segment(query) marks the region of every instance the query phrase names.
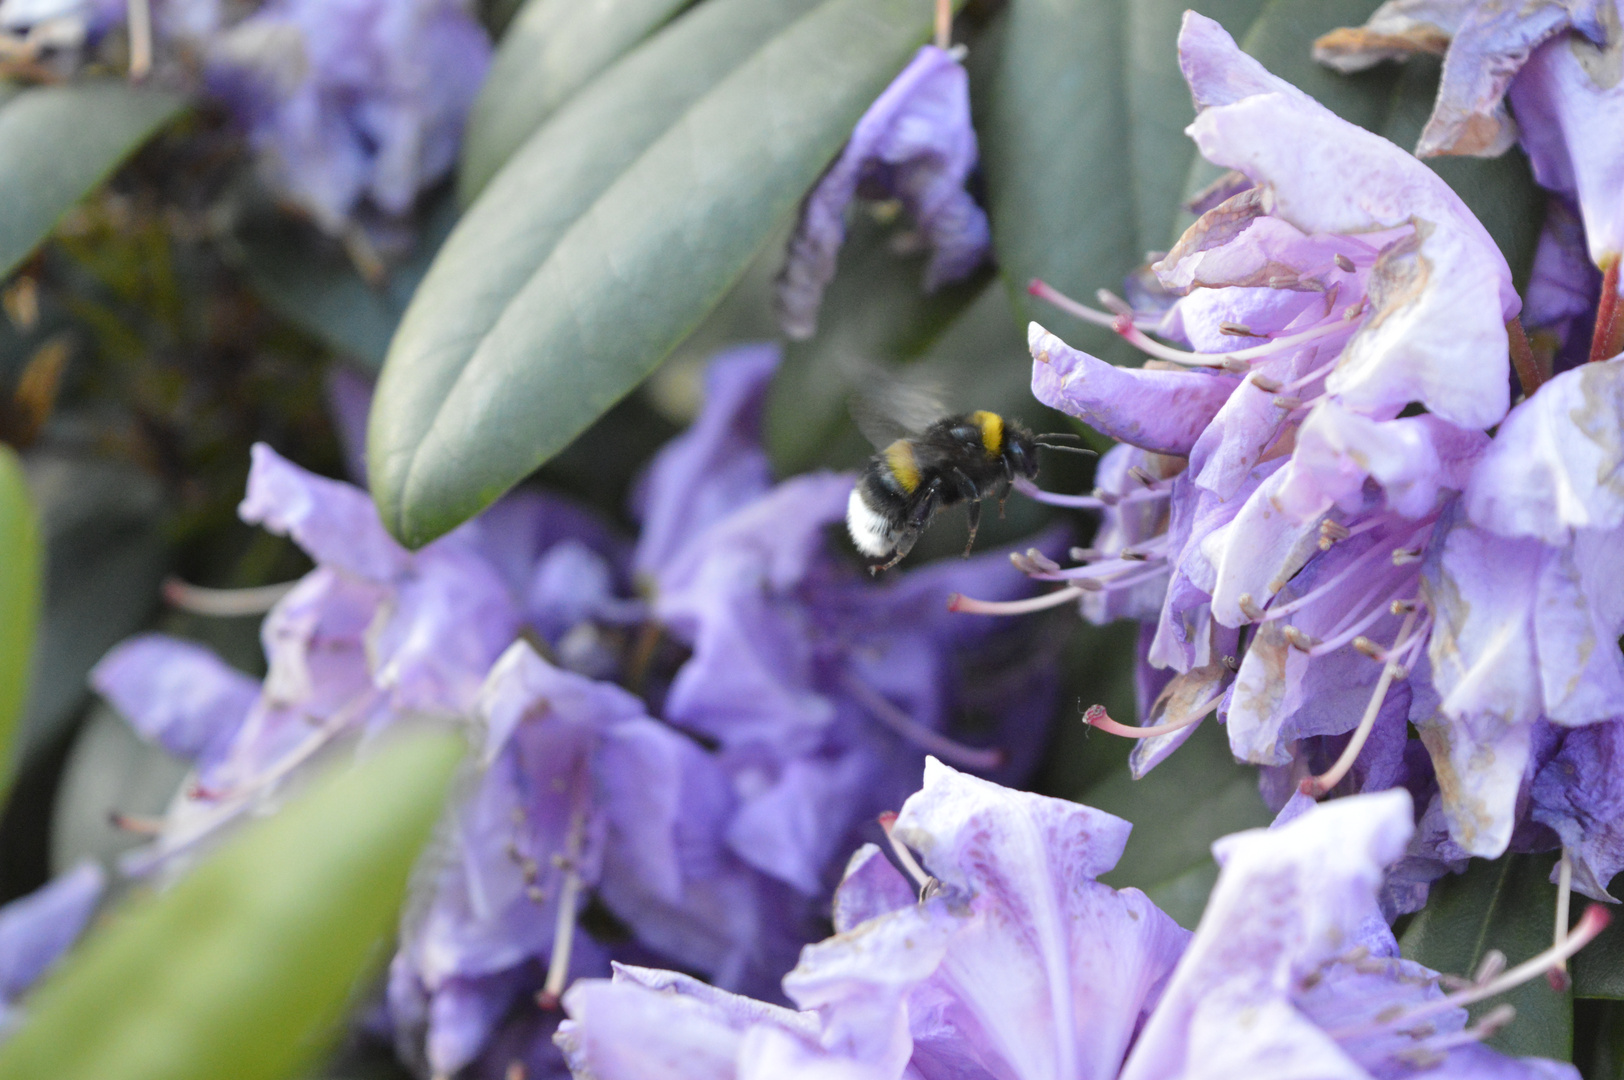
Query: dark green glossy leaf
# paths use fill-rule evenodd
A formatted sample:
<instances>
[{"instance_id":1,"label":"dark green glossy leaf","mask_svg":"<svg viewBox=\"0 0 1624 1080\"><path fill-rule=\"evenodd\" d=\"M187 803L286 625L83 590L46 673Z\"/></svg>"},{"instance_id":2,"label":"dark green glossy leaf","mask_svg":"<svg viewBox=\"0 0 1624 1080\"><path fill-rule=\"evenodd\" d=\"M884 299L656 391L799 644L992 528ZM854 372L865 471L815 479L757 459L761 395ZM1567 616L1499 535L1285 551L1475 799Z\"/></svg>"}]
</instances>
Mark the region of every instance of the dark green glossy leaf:
<instances>
[{"instance_id":1,"label":"dark green glossy leaf","mask_svg":"<svg viewBox=\"0 0 1624 1080\"><path fill-rule=\"evenodd\" d=\"M1613 919L1610 926L1570 961L1570 969L1573 979L1573 992L1576 998L1590 998L1624 1000L1624 918L1620 918L1617 908L1613 908ZM1621 1056L1619 1061L1624 1062L1624 1038L1617 1043ZM1624 1020L1624 1005L1616 1015ZM1624 1036L1624 1025L1618 1029L1619 1036ZM1575 907L1575 916L1579 909Z\"/></svg>"},{"instance_id":2,"label":"dark green glossy leaf","mask_svg":"<svg viewBox=\"0 0 1624 1080\"><path fill-rule=\"evenodd\" d=\"M528 0L507 28L467 123L458 178L458 197L464 206L471 202L510 157L540 125L589 80L688 4L686 0Z\"/></svg>"},{"instance_id":3,"label":"dark green glossy leaf","mask_svg":"<svg viewBox=\"0 0 1624 1080\"><path fill-rule=\"evenodd\" d=\"M1403 955L1439 972L1470 976L1490 949L1499 949L1513 966L1551 946L1557 889L1548 881L1554 858L1548 855L1511 855L1495 861L1473 860L1464 875L1445 877L1433 885L1427 906L1411 921L1400 942ZM1573 1006L1571 993L1559 993L1539 977L1499 997L1471 1007L1474 1018L1504 1001L1516 1007L1517 1019L1488 1042L1507 1053L1569 1060L1573 1045Z\"/></svg>"},{"instance_id":4,"label":"dark green glossy leaf","mask_svg":"<svg viewBox=\"0 0 1624 1080\"><path fill-rule=\"evenodd\" d=\"M1624 1080L1624 1001L1576 1001L1575 1016L1575 1049L1574 1062L1586 1080Z\"/></svg>"},{"instance_id":5,"label":"dark green glossy leaf","mask_svg":"<svg viewBox=\"0 0 1624 1080\"><path fill-rule=\"evenodd\" d=\"M717 303L840 147L858 118L929 32L930 10L912 0L826 0L799 20L767 36L788 5L713 1L701 5L611 69L542 128L492 183L447 242L405 316L385 367L372 417L369 457L373 491L386 525L407 544L421 545L475 513L554 454L646 376ZM706 20L705 51L672 47L694 20Z\"/></svg>"},{"instance_id":6,"label":"dark green glossy leaf","mask_svg":"<svg viewBox=\"0 0 1624 1080\"><path fill-rule=\"evenodd\" d=\"M48 235L60 217L155 132L179 114L186 104L186 98L167 91L138 87L116 80L90 80L66 85L32 88L16 94L0 106L0 278L10 274Z\"/></svg>"},{"instance_id":7,"label":"dark green glossy leaf","mask_svg":"<svg viewBox=\"0 0 1624 1080\"><path fill-rule=\"evenodd\" d=\"M410 870L435 821L463 744L458 737L440 734L405 737L377 747L358 764L326 775L270 819L254 824L165 892L143 896L117 912L29 999L27 1020L0 1049L0 1074L14 1080L275 1080L293 1075L334 1033L361 979L375 968L394 929Z\"/></svg>"},{"instance_id":8,"label":"dark green glossy leaf","mask_svg":"<svg viewBox=\"0 0 1624 1080\"><path fill-rule=\"evenodd\" d=\"M24 706L39 605L41 569L40 531L38 519L20 461L11 449L0 444L0 559L0 806L4 803L13 772L16 739Z\"/></svg>"},{"instance_id":9,"label":"dark green glossy leaf","mask_svg":"<svg viewBox=\"0 0 1624 1080\"><path fill-rule=\"evenodd\" d=\"M154 479L130 464L35 450L27 460L29 483L39 507L45 552L43 602L30 677L30 688L18 755L25 769L46 755L79 712L87 693L86 677L92 666L118 641L144 627L157 606L159 584L169 564L169 551L159 526L163 497Z\"/></svg>"},{"instance_id":10,"label":"dark green glossy leaf","mask_svg":"<svg viewBox=\"0 0 1624 1080\"><path fill-rule=\"evenodd\" d=\"M289 222L285 214L267 205L246 218L227 248L255 292L277 313L337 351L361 361L374 370L382 364L391 339L416 288L458 217L455 201L447 192L427 208L411 255L391 269L385 282L369 285L335 242L318 234L314 228Z\"/></svg>"},{"instance_id":11,"label":"dark green glossy leaf","mask_svg":"<svg viewBox=\"0 0 1624 1080\"><path fill-rule=\"evenodd\" d=\"M1166 248L1194 147L1181 133L1194 111L1178 69L1175 44L1185 2L1150 0L1011 0L1001 23L970 61L998 258L1020 317L1054 323L1079 345L1117 362L1137 362L1136 354L1103 329L1073 322L1024 296L1025 284L1035 276L1090 303L1097 288L1121 290L1123 277L1142 263L1148 250ZM1239 37L1251 22L1261 0L1221 0L1193 6L1215 17Z\"/></svg>"}]
</instances>

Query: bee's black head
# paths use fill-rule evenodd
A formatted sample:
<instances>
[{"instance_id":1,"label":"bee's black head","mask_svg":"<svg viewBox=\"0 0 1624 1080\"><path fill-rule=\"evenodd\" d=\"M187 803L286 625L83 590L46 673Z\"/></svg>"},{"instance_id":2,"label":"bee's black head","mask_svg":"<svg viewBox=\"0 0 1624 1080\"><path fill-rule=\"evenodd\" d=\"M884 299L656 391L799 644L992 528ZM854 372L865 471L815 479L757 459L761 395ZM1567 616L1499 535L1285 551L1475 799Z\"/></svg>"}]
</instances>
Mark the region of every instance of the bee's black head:
<instances>
[{"instance_id":1,"label":"bee's black head","mask_svg":"<svg viewBox=\"0 0 1624 1080\"><path fill-rule=\"evenodd\" d=\"M1038 472L1038 444L1032 433L1016 422L1010 421L1007 428L1005 453L1013 464L1018 475L1030 480L1035 478Z\"/></svg>"}]
</instances>

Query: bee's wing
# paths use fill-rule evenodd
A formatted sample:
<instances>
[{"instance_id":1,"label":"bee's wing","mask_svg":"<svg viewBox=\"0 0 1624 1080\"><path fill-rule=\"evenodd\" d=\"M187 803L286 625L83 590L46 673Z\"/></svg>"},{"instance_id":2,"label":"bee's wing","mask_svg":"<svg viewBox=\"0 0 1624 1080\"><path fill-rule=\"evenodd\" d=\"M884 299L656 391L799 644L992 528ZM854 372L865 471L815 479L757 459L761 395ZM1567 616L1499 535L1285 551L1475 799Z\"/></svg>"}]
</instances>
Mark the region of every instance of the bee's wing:
<instances>
[{"instance_id":1,"label":"bee's wing","mask_svg":"<svg viewBox=\"0 0 1624 1080\"><path fill-rule=\"evenodd\" d=\"M867 439L877 447L883 447L898 439L916 435L947 414L944 389L938 380L921 372L892 368L870 363L852 372L850 379L854 389L849 399L849 408L854 422Z\"/></svg>"}]
</instances>

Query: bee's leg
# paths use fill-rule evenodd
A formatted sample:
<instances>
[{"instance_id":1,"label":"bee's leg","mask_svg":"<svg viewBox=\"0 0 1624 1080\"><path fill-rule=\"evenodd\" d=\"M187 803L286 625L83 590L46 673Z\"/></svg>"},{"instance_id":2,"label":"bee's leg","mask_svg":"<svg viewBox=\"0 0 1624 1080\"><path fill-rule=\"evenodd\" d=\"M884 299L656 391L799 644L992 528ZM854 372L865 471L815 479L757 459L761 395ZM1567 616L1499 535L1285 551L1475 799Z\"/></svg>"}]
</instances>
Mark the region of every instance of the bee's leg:
<instances>
[{"instance_id":1,"label":"bee's leg","mask_svg":"<svg viewBox=\"0 0 1624 1080\"><path fill-rule=\"evenodd\" d=\"M941 485L941 478L935 478L922 492L919 502L909 516L906 526L899 534L896 547L887 562L870 566L870 574L876 574L894 566L909 554L925 525L936 509Z\"/></svg>"},{"instance_id":2,"label":"bee's leg","mask_svg":"<svg viewBox=\"0 0 1624 1080\"><path fill-rule=\"evenodd\" d=\"M980 521L980 493L971 479L959 469L954 469L953 474L958 495L967 503L968 524L969 528L967 544L963 556L968 558L973 548Z\"/></svg>"}]
</instances>

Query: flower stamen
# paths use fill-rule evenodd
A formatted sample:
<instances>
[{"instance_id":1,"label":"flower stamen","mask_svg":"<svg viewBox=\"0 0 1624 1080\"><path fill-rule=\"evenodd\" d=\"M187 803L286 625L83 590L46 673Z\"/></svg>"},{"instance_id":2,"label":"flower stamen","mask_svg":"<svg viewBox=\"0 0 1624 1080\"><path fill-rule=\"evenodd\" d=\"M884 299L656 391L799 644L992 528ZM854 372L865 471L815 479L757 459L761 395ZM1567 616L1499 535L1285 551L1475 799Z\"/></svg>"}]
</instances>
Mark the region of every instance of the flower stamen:
<instances>
[{"instance_id":1,"label":"flower stamen","mask_svg":"<svg viewBox=\"0 0 1624 1080\"><path fill-rule=\"evenodd\" d=\"M947 601L948 611L987 615L1014 615L1025 614L1061 606L1070 600L1081 597L1085 588L1074 585L1049 593L1019 601L987 601L971 598L959 593L950 594Z\"/></svg>"},{"instance_id":2,"label":"flower stamen","mask_svg":"<svg viewBox=\"0 0 1624 1080\"><path fill-rule=\"evenodd\" d=\"M1305 778L1299 787L1302 792L1316 798L1328 792L1345 777L1352 767L1374 727L1375 721L1392 682L1399 676L1400 666L1391 659L1384 666L1374 691L1365 711L1348 744L1331 768L1318 776ZM1416 612L1412 610L1405 618L1394 644L1406 638L1416 619Z\"/></svg>"},{"instance_id":3,"label":"flower stamen","mask_svg":"<svg viewBox=\"0 0 1624 1080\"><path fill-rule=\"evenodd\" d=\"M1220 691L1192 710L1184 719L1150 727L1137 727L1123 724L1110 718L1103 705L1096 704L1087 709L1082 718L1085 724L1111 734L1134 739L1151 738L1179 731L1198 723L1222 700L1225 691Z\"/></svg>"}]
</instances>

